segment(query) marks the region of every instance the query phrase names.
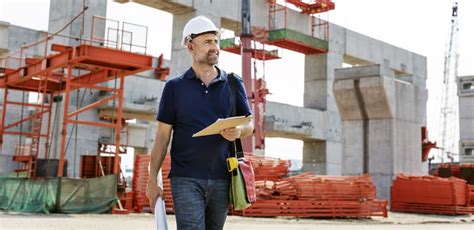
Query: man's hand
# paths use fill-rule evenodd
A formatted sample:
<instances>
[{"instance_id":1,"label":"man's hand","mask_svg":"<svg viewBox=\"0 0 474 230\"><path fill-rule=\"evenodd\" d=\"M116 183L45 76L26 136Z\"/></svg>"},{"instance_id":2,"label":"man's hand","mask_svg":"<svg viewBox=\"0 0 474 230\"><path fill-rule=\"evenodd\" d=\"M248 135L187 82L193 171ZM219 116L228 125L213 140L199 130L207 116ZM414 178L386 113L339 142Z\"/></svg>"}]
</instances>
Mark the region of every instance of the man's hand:
<instances>
[{"instance_id":1,"label":"man's hand","mask_svg":"<svg viewBox=\"0 0 474 230\"><path fill-rule=\"evenodd\" d=\"M149 201L149 203L152 213L154 213L156 201L157 201L158 197L162 197L163 201L165 199L164 196L162 189L158 186L156 181L150 180L147 184L146 195Z\"/></svg>"},{"instance_id":2,"label":"man's hand","mask_svg":"<svg viewBox=\"0 0 474 230\"><path fill-rule=\"evenodd\" d=\"M225 129L219 133L223 136L223 137L229 141L234 141L239 138L240 138L242 130L242 127L238 126L236 127Z\"/></svg>"}]
</instances>

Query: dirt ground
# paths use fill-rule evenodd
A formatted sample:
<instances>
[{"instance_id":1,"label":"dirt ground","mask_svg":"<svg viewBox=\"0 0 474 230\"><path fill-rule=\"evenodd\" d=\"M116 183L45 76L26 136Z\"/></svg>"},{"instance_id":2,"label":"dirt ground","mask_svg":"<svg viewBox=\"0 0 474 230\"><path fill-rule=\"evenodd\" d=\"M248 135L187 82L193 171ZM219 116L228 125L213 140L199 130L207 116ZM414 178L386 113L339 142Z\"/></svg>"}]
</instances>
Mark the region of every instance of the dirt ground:
<instances>
[{"instance_id":1,"label":"dirt ground","mask_svg":"<svg viewBox=\"0 0 474 230\"><path fill-rule=\"evenodd\" d=\"M224 229L235 230L251 229L268 230L293 230L319 229L340 230L344 229L357 230L377 229L400 230L412 229L441 230L474 230L474 216L451 216L429 215L394 213L389 213L389 218L382 218L376 217L368 219L306 219L284 218L249 218L233 216L229 216ZM15 229L98 229L102 230L111 229L115 230L156 229L154 222L154 217L150 214L110 215L75 215L53 214L48 215L15 213L0 212L0 230ZM169 229L176 229L176 225L173 214L167 216Z\"/></svg>"}]
</instances>

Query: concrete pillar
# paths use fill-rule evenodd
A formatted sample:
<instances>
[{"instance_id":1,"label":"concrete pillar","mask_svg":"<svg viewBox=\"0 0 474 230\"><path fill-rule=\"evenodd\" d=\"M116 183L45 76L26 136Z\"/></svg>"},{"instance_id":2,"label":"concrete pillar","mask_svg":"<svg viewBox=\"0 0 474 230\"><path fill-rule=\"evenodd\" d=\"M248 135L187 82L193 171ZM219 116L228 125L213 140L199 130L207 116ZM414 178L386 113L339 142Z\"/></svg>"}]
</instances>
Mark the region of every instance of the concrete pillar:
<instances>
[{"instance_id":1,"label":"concrete pillar","mask_svg":"<svg viewBox=\"0 0 474 230\"><path fill-rule=\"evenodd\" d=\"M332 90L332 86L334 79L334 69L342 67L343 59L343 54L330 51L326 54L310 55L305 55L305 79L304 102L304 107L324 111L324 135L327 140L318 142L310 141L305 141L303 149L303 170L314 172L318 174L340 175L341 173L341 125L339 114L335 105L335 100Z\"/></svg>"},{"instance_id":2,"label":"concrete pillar","mask_svg":"<svg viewBox=\"0 0 474 230\"><path fill-rule=\"evenodd\" d=\"M359 175L364 173L363 164L364 166L363 145L360 143L363 143L363 134L362 121L353 120L354 121L343 122L342 133L343 133L342 142L342 158L341 162L342 166L341 175Z\"/></svg>"},{"instance_id":3,"label":"concrete pillar","mask_svg":"<svg viewBox=\"0 0 474 230\"><path fill-rule=\"evenodd\" d=\"M424 172L421 160L421 129L426 115L420 107L426 107L427 89L411 83L399 81L395 76L394 72L379 65L373 65L336 70L336 80L334 84L334 90L343 123L343 148L342 152L343 170L343 175L354 175L362 173L368 173L373 177L377 190L377 197L383 199L390 199L390 188L392 180L398 173L405 173L413 175L420 175Z\"/></svg>"},{"instance_id":4,"label":"concrete pillar","mask_svg":"<svg viewBox=\"0 0 474 230\"><path fill-rule=\"evenodd\" d=\"M458 79L458 86L459 106L460 134L459 153L460 158L460 162L467 163L474 163L474 76L463 76Z\"/></svg>"},{"instance_id":5,"label":"concrete pillar","mask_svg":"<svg viewBox=\"0 0 474 230\"><path fill-rule=\"evenodd\" d=\"M326 158L326 154L324 154L326 149L326 141L304 141L303 148L303 161L302 170L305 172L312 172L317 175L325 175L327 171Z\"/></svg>"},{"instance_id":6,"label":"concrete pillar","mask_svg":"<svg viewBox=\"0 0 474 230\"><path fill-rule=\"evenodd\" d=\"M182 39L182 35L183 29L187 22L192 18L201 15L208 17L215 24L217 28L220 28L221 22L221 18L218 16L212 15L208 13L200 11L193 11L185 13L173 15L172 43L171 64L169 77L175 76L180 73L184 72L185 70L191 66L192 62L191 56L186 49L181 43Z\"/></svg>"}]
</instances>

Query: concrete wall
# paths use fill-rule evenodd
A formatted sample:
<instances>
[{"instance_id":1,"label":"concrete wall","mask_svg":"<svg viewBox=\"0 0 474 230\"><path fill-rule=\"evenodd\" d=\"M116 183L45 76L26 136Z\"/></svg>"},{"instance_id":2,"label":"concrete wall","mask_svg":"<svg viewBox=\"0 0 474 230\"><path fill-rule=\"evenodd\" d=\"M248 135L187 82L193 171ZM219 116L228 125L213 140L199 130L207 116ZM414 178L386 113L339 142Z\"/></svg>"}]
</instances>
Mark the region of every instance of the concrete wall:
<instances>
[{"instance_id":1,"label":"concrete wall","mask_svg":"<svg viewBox=\"0 0 474 230\"><path fill-rule=\"evenodd\" d=\"M125 78L124 98L123 117L129 119L138 119L144 121L156 121L156 116L158 109L158 104L160 100L162 92L165 82L160 81L149 77L132 76ZM99 107L101 114L111 114L114 107L113 102L111 101ZM114 87L114 81L110 81L105 84L108 87ZM103 98L109 96L109 94L103 94L98 98ZM118 106L116 101L115 108Z\"/></svg>"},{"instance_id":2,"label":"concrete wall","mask_svg":"<svg viewBox=\"0 0 474 230\"><path fill-rule=\"evenodd\" d=\"M64 29L60 34L75 38L90 39L92 24L92 16L96 15L104 17L106 16L107 0L95 0L91 1L86 1L88 8L85 13L72 22L72 24ZM50 5L50 14L48 31L51 33L56 33L61 29L83 10L83 1L77 1L51 0ZM104 38L105 26L105 22L102 20L97 20L94 24L94 37ZM78 45L80 41L73 39L57 37L52 42L58 42L72 46L74 45ZM84 30L81 29L84 23Z\"/></svg>"},{"instance_id":3,"label":"concrete wall","mask_svg":"<svg viewBox=\"0 0 474 230\"><path fill-rule=\"evenodd\" d=\"M30 29L13 25L6 22L0 22L0 56L5 55L10 52L12 53L20 49L24 45L29 44L44 37L43 33ZM15 145L24 144L28 143L28 139L26 138L19 139L19 136L15 135L3 135L3 141L2 150L0 158L0 174L12 172L18 165L12 163L12 157L15 152ZM5 123L7 125L19 120L21 116L26 117L32 112L28 108L14 105L8 105ZM8 101L20 102L23 100L28 103L29 98L29 94L14 90L10 90L8 96ZM10 58L6 61L0 61L0 67L17 68L21 64L19 61L19 53ZM21 131L26 132L31 129L30 122L24 122L24 123L8 130L11 131ZM30 57L38 55L38 48L27 49L25 53ZM0 103L3 109L4 89L0 89Z\"/></svg>"}]
</instances>

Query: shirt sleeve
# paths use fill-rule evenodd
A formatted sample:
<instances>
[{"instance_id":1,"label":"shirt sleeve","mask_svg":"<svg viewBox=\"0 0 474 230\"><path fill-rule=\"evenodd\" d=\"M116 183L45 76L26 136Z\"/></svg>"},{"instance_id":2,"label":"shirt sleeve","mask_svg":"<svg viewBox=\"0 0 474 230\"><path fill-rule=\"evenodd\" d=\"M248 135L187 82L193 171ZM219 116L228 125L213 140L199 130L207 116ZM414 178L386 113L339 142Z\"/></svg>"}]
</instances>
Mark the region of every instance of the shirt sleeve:
<instances>
[{"instance_id":1,"label":"shirt sleeve","mask_svg":"<svg viewBox=\"0 0 474 230\"><path fill-rule=\"evenodd\" d=\"M234 75L236 80L237 95L236 96L236 115L239 116L247 116L252 114L248 101L247 93L246 93L244 84L243 79L239 76Z\"/></svg>"},{"instance_id":2,"label":"shirt sleeve","mask_svg":"<svg viewBox=\"0 0 474 230\"><path fill-rule=\"evenodd\" d=\"M173 125L175 121L175 115L174 102L173 104L174 98L174 93L172 81L168 81L165 85L162 94L160 101L159 106L157 117L156 119L161 122L163 122L167 124Z\"/></svg>"}]
</instances>

